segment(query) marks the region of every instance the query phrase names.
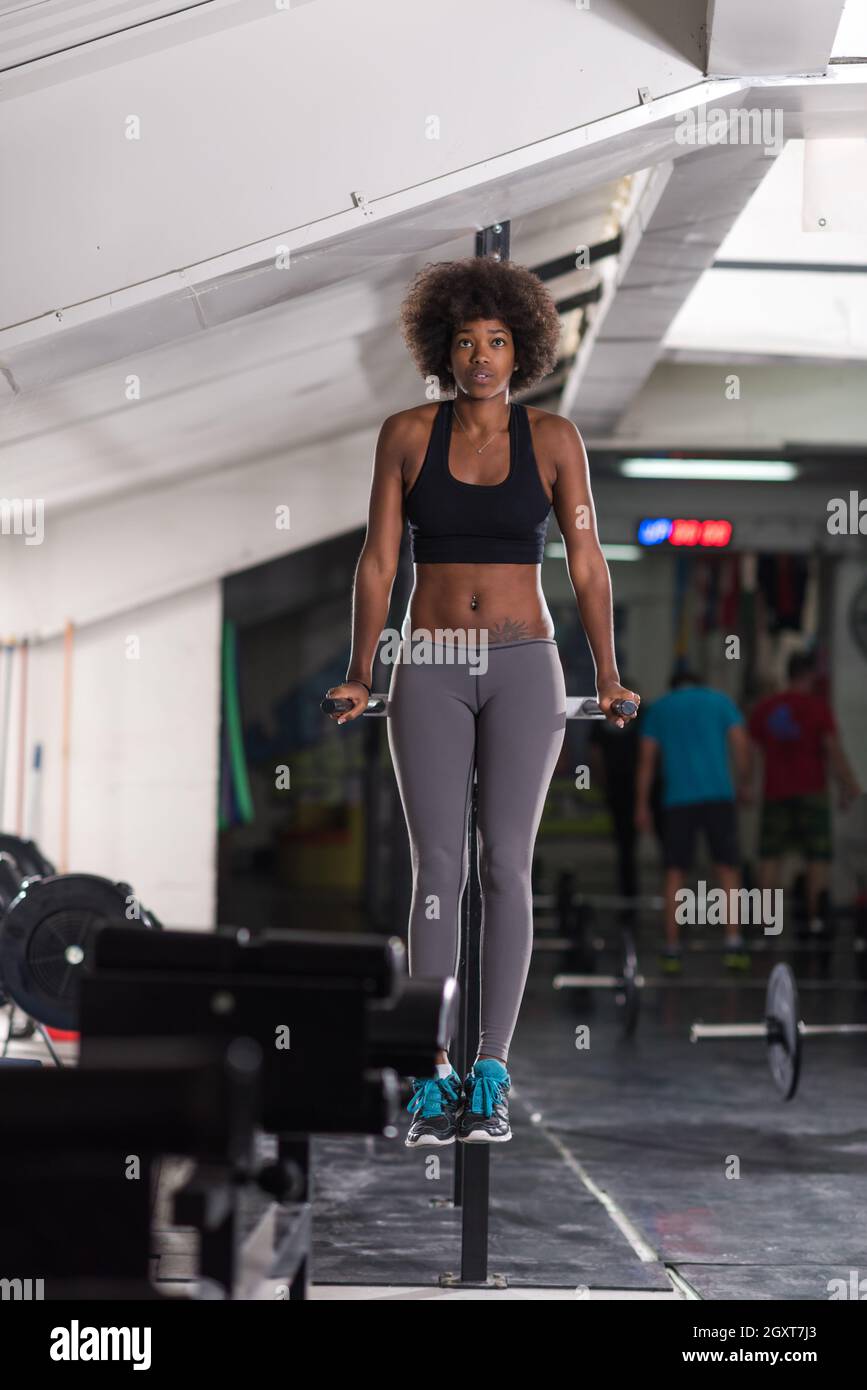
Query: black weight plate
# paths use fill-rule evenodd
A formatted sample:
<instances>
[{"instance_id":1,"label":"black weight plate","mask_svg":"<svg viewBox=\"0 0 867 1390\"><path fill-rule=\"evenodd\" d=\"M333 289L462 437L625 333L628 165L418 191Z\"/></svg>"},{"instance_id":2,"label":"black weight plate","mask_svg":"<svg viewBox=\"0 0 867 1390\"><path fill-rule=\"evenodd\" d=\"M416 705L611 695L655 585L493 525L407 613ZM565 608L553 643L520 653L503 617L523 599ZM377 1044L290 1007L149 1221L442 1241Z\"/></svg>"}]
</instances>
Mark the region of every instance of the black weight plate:
<instances>
[{"instance_id":1,"label":"black weight plate","mask_svg":"<svg viewBox=\"0 0 867 1390\"><path fill-rule=\"evenodd\" d=\"M4 912L19 892L23 877L16 860L6 852L0 850L0 917Z\"/></svg>"},{"instance_id":2,"label":"black weight plate","mask_svg":"<svg viewBox=\"0 0 867 1390\"><path fill-rule=\"evenodd\" d=\"M797 1089L801 1070L802 1041L799 1029L799 997L794 973L787 963L778 963L771 972L766 993L766 1022L768 1029L768 1062L774 1084L784 1100L792 1099Z\"/></svg>"},{"instance_id":3,"label":"black weight plate","mask_svg":"<svg viewBox=\"0 0 867 1390\"><path fill-rule=\"evenodd\" d=\"M0 977L8 994L23 1011L47 1026L74 1031L77 1022L79 981L96 930L107 922L123 925L130 889L128 884L116 883L96 875L70 874L28 880L0 923ZM150 926L149 918L144 913L140 922L130 921L129 926Z\"/></svg>"},{"instance_id":4,"label":"black weight plate","mask_svg":"<svg viewBox=\"0 0 867 1390\"><path fill-rule=\"evenodd\" d=\"M0 836L0 853L7 853L16 861L21 871L21 877L39 876L44 877L55 873L55 867L43 855L34 841L3 833Z\"/></svg>"},{"instance_id":5,"label":"black weight plate","mask_svg":"<svg viewBox=\"0 0 867 1390\"><path fill-rule=\"evenodd\" d=\"M621 985L615 995L616 1002L622 1009L622 1031L624 1037L632 1037L637 1026L640 1008L640 991L636 978L638 971L637 953L633 936L628 930L624 929L622 935Z\"/></svg>"}]
</instances>

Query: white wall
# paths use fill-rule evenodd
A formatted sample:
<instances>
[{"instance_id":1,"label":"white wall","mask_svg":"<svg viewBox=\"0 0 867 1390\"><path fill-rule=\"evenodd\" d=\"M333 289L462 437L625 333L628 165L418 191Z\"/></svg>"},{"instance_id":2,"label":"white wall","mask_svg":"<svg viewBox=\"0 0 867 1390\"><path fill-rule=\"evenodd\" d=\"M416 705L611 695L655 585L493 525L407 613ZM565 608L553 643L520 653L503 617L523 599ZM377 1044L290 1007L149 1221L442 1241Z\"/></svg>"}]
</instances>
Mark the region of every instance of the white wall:
<instances>
[{"instance_id":1,"label":"white wall","mask_svg":"<svg viewBox=\"0 0 867 1390\"><path fill-rule=\"evenodd\" d=\"M216 466L199 476L186 474L141 491L131 490L101 503L69 509L54 505L54 493L43 494L45 505L44 542L28 546L21 535L0 536L0 632L48 636L61 632L67 618L82 626L167 597L357 527L366 517L376 433L367 430L264 458L244 458L230 466ZM114 459L106 451L106 467L136 469L132 444ZM287 419L287 438L292 437L292 425ZM289 528L281 524L288 513Z\"/></svg>"},{"instance_id":2,"label":"white wall","mask_svg":"<svg viewBox=\"0 0 867 1390\"><path fill-rule=\"evenodd\" d=\"M204 927L214 924L220 684L221 585L213 582L76 632L73 653L70 746L69 869L129 881L140 898L168 925ZM34 647L30 655L26 734L28 765L34 742L43 743L43 773L38 805L28 790L24 829L61 868L62 698L63 641L56 639ZM4 829L17 830L15 822L20 701L16 662L11 748L13 765L7 769ZM71 584L84 565L83 552L70 574ZM131 657L130 638L138 641L139 657Z\"/></svg>"}]
</instances>

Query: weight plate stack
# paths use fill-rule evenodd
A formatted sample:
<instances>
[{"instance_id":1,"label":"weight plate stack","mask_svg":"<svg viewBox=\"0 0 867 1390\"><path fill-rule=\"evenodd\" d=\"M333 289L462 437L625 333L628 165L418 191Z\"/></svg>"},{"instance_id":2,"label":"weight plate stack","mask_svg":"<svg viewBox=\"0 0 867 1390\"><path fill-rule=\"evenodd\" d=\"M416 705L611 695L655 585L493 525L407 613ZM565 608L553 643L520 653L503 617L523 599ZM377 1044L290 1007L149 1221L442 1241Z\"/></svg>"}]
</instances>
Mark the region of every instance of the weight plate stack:
<instances>
[{"instance_id":1,"label":"weight plate stack","mask_svg":"<svg viewBox=\"0 0 867 1390\"><path fill-rule=\"evenodd\" d=\"M134 895L130 885L90 874L70 874L27 879L0 922L0 978L7 993L20 1009L41 1023L61 1030L74 1031L77 1025L79 983L97 930L108 923L136 928L152 928L159 924L142 908L138 919L127 919L127 904Z\"/></svg>"},{"instance_id":2,"label":"weight plate stack","mask_svg":"<svg viewBox=\"0 0 867 1390\"><path fill-rule=\"evenodd\" d=\"M56 873L55 867L41 852L35 841L0 832L0 855L7 854L17 863L22 879L36 876L45 877Z\"/></svg>"},{"instance_id":3,"label":"weight plate stack","mask_svg":"<svg viewBox=\"0 0 867 1390\"><path fill-rule=\"evenodd\" d=\"M0 919L20 890L22 875L15 859L6 852L0 851Z\"/></svg>"}]
</instances>

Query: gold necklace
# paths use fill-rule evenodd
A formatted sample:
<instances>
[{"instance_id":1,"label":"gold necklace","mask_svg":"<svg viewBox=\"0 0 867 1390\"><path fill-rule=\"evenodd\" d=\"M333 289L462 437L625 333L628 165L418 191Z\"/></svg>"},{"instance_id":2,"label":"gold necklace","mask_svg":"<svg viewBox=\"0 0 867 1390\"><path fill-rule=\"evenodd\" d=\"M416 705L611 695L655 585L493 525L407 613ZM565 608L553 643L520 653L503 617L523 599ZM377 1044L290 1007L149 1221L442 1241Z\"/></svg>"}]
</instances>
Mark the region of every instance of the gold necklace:
<instances>
[{"instance_id":1,"label":"gold necklace","mask_svg":"<svg viewBox=\"0 0 867 1390\"><path fill-rule=\"evenodd\" d=\"M480 454L483 450L502 431L498 430L495 434L490 437L481 447L476 449L470 440L470 442L476 453ZM456 406L452 406L454 415L457 420L460 427L465 434L469 438L467 432L460 419ZM511 410L511 403L508 408L509 412L508 418L510 422Z\"/></svg>"}]
</instances>

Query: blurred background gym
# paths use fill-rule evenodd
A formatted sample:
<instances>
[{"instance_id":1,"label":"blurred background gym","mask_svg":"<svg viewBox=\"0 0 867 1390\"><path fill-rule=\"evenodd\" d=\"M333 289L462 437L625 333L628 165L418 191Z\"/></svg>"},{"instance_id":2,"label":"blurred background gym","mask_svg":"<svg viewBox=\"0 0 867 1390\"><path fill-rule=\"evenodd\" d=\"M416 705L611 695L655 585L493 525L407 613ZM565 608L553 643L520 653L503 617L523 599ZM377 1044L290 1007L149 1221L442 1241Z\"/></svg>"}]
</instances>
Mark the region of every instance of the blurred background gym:
<instances>
[{"instance_id":1,"label":"blurred background gym","mask_svg":"<svg viewBox=\"0 0 867 1390\"><path fill-rule=\"evenodd\" d=\"M363 539L374 445L383 418L424 398L396 325L409 278L425 263L472 255L480 230L507 225L511 258L536 271L556 299L563 327L557 371L520 400L573 419L586 443L601 537L611 571L620 672L649 707L687 667L744 711L785 685L793 652L815 657L811 688L827 700L857 782L867 787L867 193L867 5L856 0L577 3L503 0L495 7L308 0L192 6L127 3L0 6L3 214L0 223L0 828L36 841L56 867L127 879L167 926L207 931L218 925L405 934L411 883L405 828L381 719L335 729L318 703L348 668L352 576ZM565 933L579 933L581 968L609 969L626 887L646 969L661 942L662 861L654 835L637 838L635 875L624 879L601 742L589 723L573 722L551 787L536 848L537 946L514 1065L540 1017L575 1007L550 991ZM834 801L829 890L815 934L837 955L799 961L802 979L842 979L849 992L814 997L836 1018L860 1018L867 943L867 813L864 794ZM723 1250L725 1226L697 1179L678 1225L634 1201L630 1216L672 1260L754 1266L759 1256ZM553 517L542 573L570 694L593 695L593 670ZM602 1131L623 1133L628 1064L598 1060L593 1089L574 1104L595 1108L589 1159L619 1174L627 1208L642 1156L607 1152ZM672 1002L661 988L643 1001L660 1050L642 1082L655 1107L666 1107L652 1077L674 1082L695 1000ZM761 796L757 748L754 801L739 808L744 881L756 882ZM703 1297L820 1297L807 1281L769 1296L743 1275L706 1278ZM758 1018L762 995L709 992L702 1017ZM792 853L781 869L802 924L786 941L808 942L811 915L793 888L805 865ZM413 580L405 542L388 625L399 629ZM830 1097L841 1056L864 1058L857 1042L810 1065ZM841 1212L863 1188L863 1128L858 1173L839 1174L832 1205ZM703 1052L723 1088L734 1064ZM768 961L756 957L747 976L764 984ZM611 776L631 778L633 752ZM766 1103L756 1079L755 1123Z\"/></svg>"}]
</instances>

